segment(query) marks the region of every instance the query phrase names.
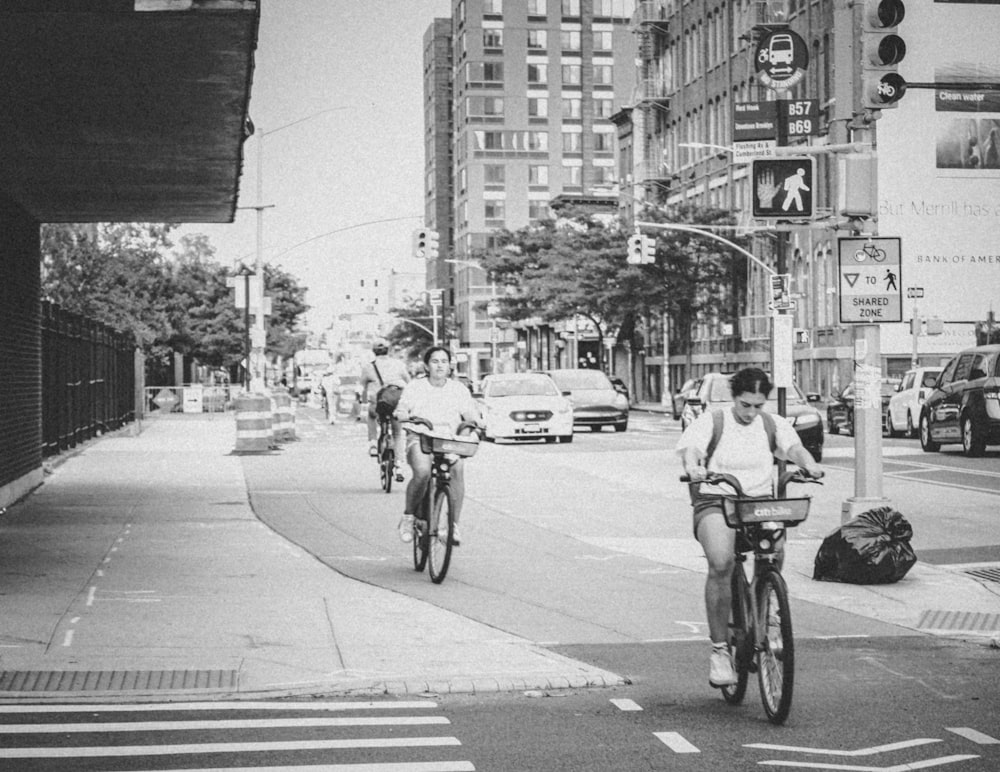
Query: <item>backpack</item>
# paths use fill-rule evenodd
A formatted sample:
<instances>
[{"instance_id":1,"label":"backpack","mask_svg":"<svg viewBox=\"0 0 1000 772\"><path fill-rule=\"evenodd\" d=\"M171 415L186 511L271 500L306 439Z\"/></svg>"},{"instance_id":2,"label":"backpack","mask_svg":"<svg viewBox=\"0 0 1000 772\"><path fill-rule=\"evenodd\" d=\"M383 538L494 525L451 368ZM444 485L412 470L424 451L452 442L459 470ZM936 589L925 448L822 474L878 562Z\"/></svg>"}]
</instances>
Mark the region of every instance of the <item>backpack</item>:
<instances>
[{"instance_id":1,"label":"backpack","mask_svg":"<svg viewBox=\"0 0 1000 772\"><path fill-rule=\"evenodd\" d=\"M399 402L402 392L402 387L392 384L387 385L383 385L376 394L376 400L375 409L376 413L380 418L387 419L391 418ZM373 362L373 367L381 385L384 382L376 364L375 366Z\"/></svg>"},{"instance_id":2,"label":"backpack","mask_svg":"<svg viewBox=\"0 0 1000 772\"><path fill-rule=\"evenodd\" d=\"M712 412L713 420L713 432L706 451L706 455L703 463L706 468L716 448L721 437L724 425L724 410L716 410ZM760 413L768 438L772 457L777 449L776 438L776 425L772 415L763 411Z\"/></svg>"}]
</instances>

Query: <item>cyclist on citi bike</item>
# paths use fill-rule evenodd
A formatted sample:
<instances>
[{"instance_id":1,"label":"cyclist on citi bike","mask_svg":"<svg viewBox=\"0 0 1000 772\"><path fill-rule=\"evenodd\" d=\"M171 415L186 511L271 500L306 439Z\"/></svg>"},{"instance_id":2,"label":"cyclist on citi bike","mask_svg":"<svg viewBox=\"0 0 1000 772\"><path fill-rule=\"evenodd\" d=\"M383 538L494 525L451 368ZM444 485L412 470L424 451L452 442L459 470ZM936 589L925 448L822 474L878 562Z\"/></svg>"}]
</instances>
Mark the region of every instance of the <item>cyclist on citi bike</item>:
<instances>
[{"instance_id":1,"label":"cyclist on citi bike","mask_svg":"<svg viewBox=\"0 0 1000 772\"><path fill-rule=\"evenodd\" d=\"M404 362L389 355L388 343L381 339L374 343L372 350L375 356L373 360L362 367L361 384L362 394L366 394L368 403L367 418L367 426L370 456L377 457L378 420L376 410L376 395L383 386L392 385L402 388L410 381L409 372ZM392 420L392 428L395 448L401 448L403 433L398 421ZM397 452L395 472L397 481L402 481L402 469Z\"/></svg>"},{"instance_id":2,"label":"cyclist on citi bike","mask_svg":"<svg viewBox=\"0 0 1000 772\"><path fill-rule=\"evenodd\" d=\"M802 445L792 424L780 415L761 416L773 386L767 374L757 368L743 368L731 378L732 407L722 411L722 431L712 448L716 420L708 410L697 418L684 432L676 448L687 475L693 483L703 479L711 472L727 473L737 478L748 497L767 497L772 495L774 457L789 461L799 466L808 477L818 478L823 475L822 469ZM701 484L692 495L694 536L703 547L708 564L705 597L707 619L712 646L709 682L712 687L719 688L733 685L737 680L727 642L735 548L735 531L728 526L723 516L723 496L730 492L716 485Z\"/></svg>"}]
</instances>

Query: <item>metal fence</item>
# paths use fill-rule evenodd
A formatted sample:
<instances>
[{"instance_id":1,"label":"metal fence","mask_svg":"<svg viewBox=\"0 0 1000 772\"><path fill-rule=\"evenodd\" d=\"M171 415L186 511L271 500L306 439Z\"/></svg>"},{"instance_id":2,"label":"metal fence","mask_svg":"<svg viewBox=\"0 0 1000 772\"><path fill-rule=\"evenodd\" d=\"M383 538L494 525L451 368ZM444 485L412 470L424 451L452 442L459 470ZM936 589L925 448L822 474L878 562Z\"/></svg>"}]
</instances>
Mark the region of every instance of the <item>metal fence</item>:
<instances>
[{"instance_id":1,"label":"metal fence","mask_svg":"<svg viewBox=\"0 0 1000 772\"><path fill-rule=\"evenodd\" d=\"M137 349L129 337L102 324L66 311L54 303L42 302L42 417L43 451L45 456L55 455L99 435L122 427L136 419L136 373L142 370L137 364Z\"/></svg>"}]
</instances>

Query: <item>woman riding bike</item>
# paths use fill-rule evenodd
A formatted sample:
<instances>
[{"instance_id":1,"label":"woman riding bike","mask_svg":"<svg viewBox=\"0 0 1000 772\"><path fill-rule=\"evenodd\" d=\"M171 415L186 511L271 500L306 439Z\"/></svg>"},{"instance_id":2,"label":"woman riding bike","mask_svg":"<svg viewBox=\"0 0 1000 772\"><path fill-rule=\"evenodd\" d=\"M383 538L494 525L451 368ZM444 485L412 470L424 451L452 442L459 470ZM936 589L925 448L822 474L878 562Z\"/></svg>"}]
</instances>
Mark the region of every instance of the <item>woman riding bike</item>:
<instances>
[{"instance_id":1,"label":"woman riding bike","mask_svg":"<svg viewBox=\"0 0 1000 772\"><path fill-rule=\"evenodd\" d=\"M747 496L768 496L772 494L774 457L790 461L813 477L823 476L822 469L802 445L794 428L785 418L777 415L762 416L765 404L773 386L766 373L757 368L746 368L736 373L731 380L733 407L722 411L722 432L716 437L716 419L711 412L702 413L684 432L677 446L686 474L694 481L703 480L709 471L731 474L739 480ZM727 642L729 613L731 606L731 578L734 565L735 533L725 522L722 505L723 490L719 486L701 485L693 498L694 535L703 547L709 565L705 589L705 604L712 649L710 660L710 685L718 688L737 683Z\"/></svg>"},{"instance_id":2,"label":"woman riding bike","mask_svg":"<svg viewBox=\"0 0 1000 772\"><path fill-rule=\"evenodd\" d=\"M404 389L394 415L400 422L412 417L419 417L430 421L437 431L455 432L463 420L481 424L479 407L465 386L449 377L451 370L451 351L443 346L433 346L424 353L423 359L428 376L410 381ZM419 507L431 478L432 456L423 452L417 435L410 433L406 439L406 456L413 475L407 486L404 513L398 527L401 540L409 543L413 537L413 518ZM458 526L464 497L463 460L459 459L451 468L451 486L454 496L453 517L454 525L452 542L456 547L460 542Z\"/></svg>"}]
</instances>

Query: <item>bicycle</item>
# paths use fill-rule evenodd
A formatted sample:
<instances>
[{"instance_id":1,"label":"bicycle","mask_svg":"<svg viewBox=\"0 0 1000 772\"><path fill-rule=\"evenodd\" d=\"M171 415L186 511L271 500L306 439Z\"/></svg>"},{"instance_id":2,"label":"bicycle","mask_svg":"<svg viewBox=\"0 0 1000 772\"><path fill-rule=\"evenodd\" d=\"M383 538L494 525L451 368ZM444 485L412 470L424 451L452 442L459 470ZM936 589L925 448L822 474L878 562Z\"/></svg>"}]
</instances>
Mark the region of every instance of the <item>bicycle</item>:
<instances>
[{"instance_id":1,"label":"bicycle","mask_svg":"<svg viewBox=\"0 0 1000 772\"><path fill-rule=\"evenodd\" d=\"M738 682L722 687L723 698L731 705L740 704L744 698L750 672L757 673L762 702L769 720L775 724L782 724L789 715L793 693L795 660L793 630L787 586L780 572L780 552L777 548L787 528L796 526L808 517L810 497L786 498L778 497L746 498L738 479L730 475L710 472L702 481L692 481L686 474L680 480L694 486L704 483L727 485L736 495L723 497L723 513L727 525L736 531L735 564L731 580L732 600L728 641ZM782 493L789 482L822 484L818 479L807 476L801 469L784 472L778 480L777 490ZM754 555L753 576L748 582L745 568L746 553L753 551Z\"/></svg>"},{"instance_id":2,"label":"bicycle","mask_svg":"<svg viewBox=\"0 0 1000 772\"><path fill-rule=\"evenodd\" d=\"M396 464L395 441L391 418L378 415L377 450L377 459L379 463L380 485L386 493L391 493L393 480L401 483L403 479L402 474L395 471Z\"/></svg>"},{"instance_id":3,"label":"bicycle","mask_svg":"<svg viewBox=\"0 0 1000 772\"><path fill-rule=\"evenodd\" d=\"M418 511L414 516L413 553L414 569L419 572L427 566L431 581L439 585L446 577L452 555L454 526L453 513L454 503L451 485L451 468L460 458L473 456L479 448L478 436L473 440L461 435L468 430L477 430L476 423L462 422L452 438L421 431L422 427L433 433L433 425L425 419L411 416L403 425L408 431L419 434L422 452L432 455L432 476Z\"/></svg>"}]
</instances>

